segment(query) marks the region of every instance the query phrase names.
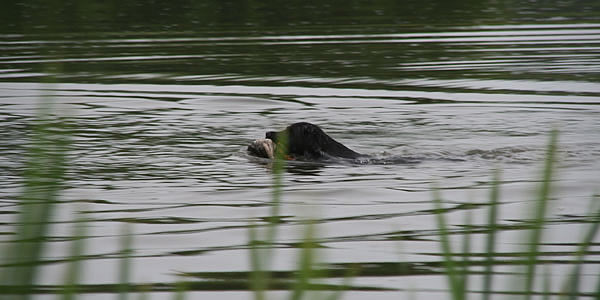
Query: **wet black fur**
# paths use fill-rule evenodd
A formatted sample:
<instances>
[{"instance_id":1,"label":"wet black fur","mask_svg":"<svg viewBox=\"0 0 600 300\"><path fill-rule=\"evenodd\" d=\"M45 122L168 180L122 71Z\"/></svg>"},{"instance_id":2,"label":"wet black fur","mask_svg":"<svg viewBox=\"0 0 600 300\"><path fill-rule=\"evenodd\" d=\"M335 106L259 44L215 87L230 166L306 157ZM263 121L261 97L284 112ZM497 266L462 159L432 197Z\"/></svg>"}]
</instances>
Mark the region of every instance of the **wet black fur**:
<instances>
[{"instance_id":1,"label":"wet black fur","mask_svg":"<svg viewBox=\"0 0 600 300\"><path fill-rule=\"evenodd\" d=\"M281 143L280 138L287 134L287 149L286 154L295 158L299 158L313 160L319 160L332 158L336 157L350 159L355 159L364 155L356 152L339 143L329 136L320 128L316 125L305 122L299 122L291 125L281 131L277 132L271 131L266 133L266 138L271 139L279 148Z\"/></svg>"}]
</instances>

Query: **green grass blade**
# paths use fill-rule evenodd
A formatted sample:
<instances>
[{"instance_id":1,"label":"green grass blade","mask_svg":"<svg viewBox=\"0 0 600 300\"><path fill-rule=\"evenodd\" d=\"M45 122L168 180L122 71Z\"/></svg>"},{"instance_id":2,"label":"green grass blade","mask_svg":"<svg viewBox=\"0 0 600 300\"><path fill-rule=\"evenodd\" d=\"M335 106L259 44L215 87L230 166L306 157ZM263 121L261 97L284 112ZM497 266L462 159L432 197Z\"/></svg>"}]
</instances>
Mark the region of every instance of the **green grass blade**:
<instances>
[{"instance_id":1,"label":"green grass blade","mask_svg":"<svg viewBox=\"0 0 600 300\"><path fill-rule=\"evenodd\" d=\"M352 280L358 273L358 268L354 267L353 267L349 269L348 270L345 275L341 285L338 289L325 298L327 300L336 300L341 299L341 298L343 294L351 284Z\"/></svg>"},{"instance_id":2,"label":"green grass blade","mask_svg":"<svg viewBox=\"0 0 600 300\"><path fill-rule=\"evenodd\" d=\"M21 225L16 229L15 240L3 249L2 257L3 263L13 265L3 269L0 273L0 281L3 285L22 286L30 286L34 283L38 265L42 258L46 234L49 229L52 213L64 180L66 161L66 154L69 143L66 127L62 122L50 119L50 106L48 105L40 109L31 134L31 143L27 149L27 155L24 175L23 191L19 199L19 212L17 224ZM29 299L30 295L25 293L17 295L0 295L0 299Z\"/></svg>"},{"instance_id":3,"label":"green grass blade","mask_svg":"<svg viewBox=\"0 0 600 300\"><path fill-rule=\"evenodd\" d=\"M254 300L265 300L265 290L269 287L270 275L268 270L270 270L273 257L272 253L274 248L277 234L277 228L280 221L280 207L283 182L283 174L285 167L285 163L287 144L287 135L283 134L279 136L272 167L273 175L273 179L272 200L270 206L270 213L269 220L264 240L259 240L258 234L255 228L255 225L251 225L249 230L250 240L250 259L252 271L250 277L250 284L254 293Z\"/></svg>"},{"instance_id":4,"label":"green grass blade","mask_svg":"<svg viewBox=\"0 0 600 300\"><path fill-rule=\"evenodd\" d=\"M81 266L81 262L83 258L84 248L85 244L84 239L87 233L86 232L87 222L85 218L81 217L77 220L73 233L74 241L72 242L69 257L69 265L65 279L65 287L63 291L63 300L74 300L77 293L77 281L80 276Z\"/></svg>"},{"instance_id":5,"label":"green grass blade","mask_svg":"<svg viewBox=\"0 0 600 300\"><path fill-rule=\"evenodd\" d=\"M450 291L454 300L464 299L464 295L461 291L461 281L453 258L448 236L449 235L441 203L442 201L438 190L435 190L434 198L438 227L440 234L440 244L442 249L445 267L449 285Z\"/></svg>"},{"instance_id":6,"label":"green grass blade","mask_svg":"<svg viewBox=\"0 0 600 300\"><path fill-rule=\"evenodd\" d=\"M596 295L600 295L600 276L598 276L598 280L596 284L595 296Z\"/></svg>"},{"instance_id":7,"label":"green grass blade","mask_svg":"<svg viewBox=\"0 0 600 300\"><path fill-rule=\"evenodd\" d=\"M314 274L312 268L314 257L314 249L313 245L314 233L314 224L308 224L305 230L300 257L298 263L298 270L297 275L295 279L294 289L291 295L290 300L299 300L302 298L303 294L308 288L310 284L310 281Z\"/></svg>"},{"instance_id":8,"label":"green grass blade","mask_svg":"<svg viewBox=\"0 0 600 300\"><path fill-rule=\"evenodd\" d=\"M251 224L249 228L250 252L250 261L251 267L250 278L250 285L253 291L255 300L264 300L264 291L267 286L267 275L262 264L259 241L257 239L257 233L254 224Z\"/></svg>"},{"instance_id":9,"label":"green grass blade","mask_svg":"<svg viewBox=\"0 0 600 300\"><path fill-rule=\"evenodd\" d=\"M555 155L557 144L557 131L553 130L551 134L550 140L547 151L543 174L543 179L542 184L538 193L538 197L536 203L533 222L533 227L530 233L529 244L527 254L525 285L525 299L530 300L533 293L533 290L537 260L539 244L541 240L550 192L551 181L553 174Z\"/></svg>"},{"instance_id":10,"label":"green grass blade","mask_svg":"<svg viewBox=\"0 0 600 300\"><path fill-rule=\"evenodd\" d=\"M184 282L180 282L177 282L175 288L176 286L176 292L174 296L173 297L174 300L185 300L185 293L187 289L187 284Z\"/></svg>"},{"instance_id":11,"label":"green grass blade","mask_svg":"<svg viewBox=\"0 0 600 300\"><path fill-rule=\"evenodd\" d=\"M550 295L551 291L550 284L551 286L550 279L550 274L548 269L547 266L544 269L544 274L543 291L543 295L542 300L550 300Z\"/></svg>"},{"instance_id":12,"label":"green grass blade","mask_svg":"<svg viewBox=\"0 0 600 300\"><path fill-rule=\"evenodd\" d=\"M120 285L119 292L119 300L127 300L130 286L129 285L129 280L131 267L132 245L132 240L131 225L127 223L124 223L121 229L121 237L122 258L119 265L119 281Z\"/></svg>"},{"instance_id":13,"label":"green grass blade","mask_svg":"<svg viewBox=\"0 0 600 300\"><path fill-rule=\"evenodd\" d=\"M469 257L471 249L471 236L470 232L472 223L472 213L469 209L466 214L465 219L465 223L467 230L463 236L463 245L462 249L463 255L463 263L462 274L459 278L461 283L460 288L461 294L464 295L465 300L468 289L469 269L469 265L470 261Z\"/></svg>"},{"instance_id":14,"label":"green grass blade","mask_svg":"<svg viewBox=\"0 0 600 300\"><path fill-rule=\"evenodd\" d=\"M140 300L147 300L148 298L148 292L143 290L142 290L139 295L137 299Z\"/></svg>"},{"instance_id":15,"label":"green grass blade","mask_svg":"<svg viewBox=\"0 0 600 300\"><path fill-rule=\"evenodd\" d=\"M267 243L274 243L276 236L277 228L279 221L281 198L283 183L283 173L285 169L285 165L287 153L285 151L287 148L287 134L282 134L278 136L278 143L276 149L275 158L273 161L273 185L270 218L271 221L268 227L266 239Z\"/></svg>"},{"instance_id":16,"label":"green grass blade","mask_svg":"<svg viewBox=\"0 0 600 300\"><path fill-rule=\"evenodd\" d=\"M490 205L488 215L488 227L489 231L486 238L486 252L483 285L482 292L483 290L483 300L489 300L492 290L493 263L496 239L497 224L499 195L500 175L500 170L495 170L490 197Z\"/></svg>"}]
</instances>

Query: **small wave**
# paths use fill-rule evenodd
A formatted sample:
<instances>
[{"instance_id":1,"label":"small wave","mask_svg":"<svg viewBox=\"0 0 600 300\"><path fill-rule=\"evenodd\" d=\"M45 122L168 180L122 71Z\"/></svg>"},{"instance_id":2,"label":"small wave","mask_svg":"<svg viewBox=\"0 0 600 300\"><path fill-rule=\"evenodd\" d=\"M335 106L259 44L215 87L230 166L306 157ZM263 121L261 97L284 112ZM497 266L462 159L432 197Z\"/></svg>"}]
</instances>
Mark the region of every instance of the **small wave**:
<instances>
[{"instance_id":1,"label":"small wave","mask_svg":"<svg viewBox=\"0 0 600 300\"><path fill-rule=\"evenodd\" d=\"M379 157L367 156L359 158L352 160L353 164L368 165L385 165L416 164L422 162L423 158L403 156L395 155L385 157Z\"/></svg>"},{"instance_id":2,"label":"small wave","mask_svg":"<svg viewBox=\"0 0 600 300\"><path fill-rule=\"evenodd\" d=\"M367 155L354 159L350 159L330 156L322 160L317 161L303 160L287 160L285 164L295 166L323 166L336 164L339 165L390 165L413 164L417 164L428 158L424 157L398 155L394 155L386 153L373 155ZM268 158L258 157L248 154L244 147L238 153L239 157L243 157L255 163L267 165L271 164L273 160Z\"/></svg>"},{"instance_id":3,"label":"small wave","mask_svg":"<svg viewBox=\"0 0 600 300\"><path fill-rule=\"evenodd\" d=\"M465 156L479 158L489 160L514 160L516 161L529 160L526 154L531 150L524 147L500 147L502 148L489 149L491 150L475 149L469 150L465 152Z\"/></svg>"}]
</instances>

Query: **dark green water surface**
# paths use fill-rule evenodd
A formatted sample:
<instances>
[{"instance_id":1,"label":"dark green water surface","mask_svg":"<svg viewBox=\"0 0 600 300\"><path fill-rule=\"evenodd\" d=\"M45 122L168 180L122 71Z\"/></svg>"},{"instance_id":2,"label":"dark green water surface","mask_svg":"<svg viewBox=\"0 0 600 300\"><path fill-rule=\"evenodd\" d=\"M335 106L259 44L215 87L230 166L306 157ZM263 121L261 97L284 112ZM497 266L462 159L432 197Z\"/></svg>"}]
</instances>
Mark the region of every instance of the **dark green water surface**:
<instances>
[{"instance_id":1,"label":"dark green water surface","mask_svg":"<svg viewBox=\"0 0 600 300\"><path fill-rule=\"evenodd\" d=\"M77 211L89 218L81 284L117 284L122 224L132 224L133 240L131 283L142 287L185 280L199 282L189 299L250 299L247 280L249 268L249 224L266 225L270 215L273 181L270 167L247 156L245 146L269 130L279 130L293 122L306 121L320 125L328 134L356 151L384 158L397 155L420 159L419 164L335 165L291 165L286 168L276 249L272 266L283 279L294 269L305 220L315 219L319 259L330 272L324 283L339 284L351 263L361 270L351 283L357 288L344 294L344 299L445 299L447 287L440 263L439 233L432 210L433 187L440 187L457 249L466 211L472 211L475 226L485 227L489 189L494 168L503 169L499 222L505 227L498 235L494 291L512 291L515 280L512 262L522 256L522 229L530 220L529 212L539 180L550 130L559 129L558 160L553 194L541 250L557 292L589 221L589 202L598 200L600 177L600 1L432 1L48 1L8 1L0 11L0 248L15 242L23 169L33 121L42 103L52 102L53 112L68 124L71 143L67 158L67 181L55 209L37 285L50 291L62 283ZM591 297L598 281L600 241L596 239L585 259L580 291ZM475 234L472 241L475 262L484 256L484 239ZM98 288L82 298L104 299L116 289ZM476 266L469 289L475 292L482 288ZM150 299L172 299L171 295L149 289ZM271 296L283 298L285 291L275 291Z\"/></svg>"}]
</instances>

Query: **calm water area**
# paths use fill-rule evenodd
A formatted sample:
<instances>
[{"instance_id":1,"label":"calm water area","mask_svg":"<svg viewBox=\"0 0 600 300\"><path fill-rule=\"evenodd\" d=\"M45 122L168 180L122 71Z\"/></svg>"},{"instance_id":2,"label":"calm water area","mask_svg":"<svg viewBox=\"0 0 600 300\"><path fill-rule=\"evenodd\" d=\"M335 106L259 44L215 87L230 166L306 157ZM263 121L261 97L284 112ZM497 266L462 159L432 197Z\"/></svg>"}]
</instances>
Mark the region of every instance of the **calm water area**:
<instances>
[{"instance_id":1,"label":"calm water area","mask_svg":"<svg viewBox=\"0 0 600 300\"><path fill-rule=\"evenodd\" d=\"M18 1L2 5L0 32L0 248L14 243L25 164L32 125L42 107L51 102L51 112L69 125L70 148L67 154L67 180L56 204L36 285L50 287L62 285L77 216L88 218L80 284L117 284L124 224L131 224L132 248L130 282L137 285L191 281L206 282L206 288L187 292L188 299L252 299L246 272L250 271L249 227L265 228L272 214L273 172L270 165L246 155L246 145L270 130L280 130L295 122L305 121L320 125L328 134L354 150L380 158L402 156L420 161L412 164L289 164L284 171L278 230L271 268L280 271L295 270L306 221L314 219L317 259L330 274L320 282L342 284L346 268L358 269L342 299L449 299L439 243L440 232L433 209L434 190L440 189L454 249L459 250L468 211L474 228L485 229L491 184L495 169L502 169L497 244L493 299L506 299L502 292L514 290L522 270L510 262L522 256L525 224L530 224L551 130L558 129L557 167L540 251L543 259L536 286L540 291L545 269L554 291L558 291L574 260L577 247L590 223L590 202L598 201L600 182L600 4L596 1L295 1L276 3L217 0L108 3L65 1ZM580 290L593 300L600 273L600 240L596 239L585 258ZM481 260L485 253L483 235L474 234L471 241L472 261ZM474 266L468 288L478 300L481 287L481 266ZM113 291L82 294L81 299L117 298ZM148 299L172 299L172 293L149 290ZM284 299L288 291L270 291L270 299ZM41 293L35 299L55 299L55 295Z\"/></svg>"}]
</instances>

